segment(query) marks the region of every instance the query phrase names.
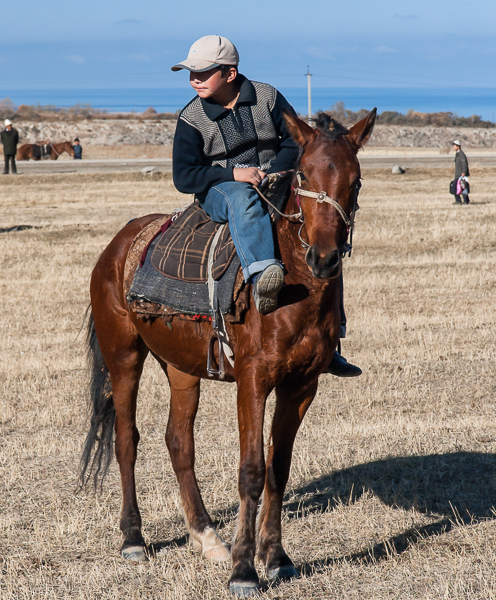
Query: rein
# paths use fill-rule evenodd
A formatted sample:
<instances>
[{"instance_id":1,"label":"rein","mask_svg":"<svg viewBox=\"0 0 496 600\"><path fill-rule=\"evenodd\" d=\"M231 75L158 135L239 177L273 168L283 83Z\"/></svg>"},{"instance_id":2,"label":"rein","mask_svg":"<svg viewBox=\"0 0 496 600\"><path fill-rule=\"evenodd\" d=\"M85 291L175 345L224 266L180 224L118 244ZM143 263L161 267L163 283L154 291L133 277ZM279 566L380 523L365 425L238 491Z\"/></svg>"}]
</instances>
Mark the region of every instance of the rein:
<instances>
[{"instance_id":1,"label":"rein","mask_svg":"<svg viewBox=\"0 0 496 600\"><path fill-rule=\"evenodd\" d=\"M281 216L289 220L297 218L301 224L298 235L303 248L308 248L309 244L302 239L301 233L305 224L299 196L308 197L314 199L319 203L326 202L335 208L343 220L347 228L347 233L349 237L349 242L345 242L342 251L342 256L351 256L353 232L355 221L355 216L358 204L355 197L352 213L349 217L337 201L328 195L325 191L317 192L306 190L301 187L302 183L300 175L301 171L297 171L296 175L298 187L292 189L296 195L297 202L299 209L299 213L287 214L282 212L272 203L266 197L258 187L254 187L260 197L269 205Z\"/></svg>"}]
</instances>

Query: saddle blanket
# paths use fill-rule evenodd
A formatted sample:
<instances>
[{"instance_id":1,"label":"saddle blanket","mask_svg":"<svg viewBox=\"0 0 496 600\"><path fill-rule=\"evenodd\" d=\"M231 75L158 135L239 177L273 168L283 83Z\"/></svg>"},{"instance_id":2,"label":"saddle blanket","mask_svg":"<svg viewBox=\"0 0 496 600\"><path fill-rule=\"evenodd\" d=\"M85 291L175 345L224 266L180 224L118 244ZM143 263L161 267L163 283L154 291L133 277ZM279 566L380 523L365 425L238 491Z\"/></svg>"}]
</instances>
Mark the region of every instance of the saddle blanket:
<instances>
[{"instance_id":1,"label":"saddle blanket","mask_svg":"<svg viewBox=\"0 0 496 600\"><path fill-rule=\"evenodd\" d=\"M51 144L33 144L32 155L32 159L46 159L51 157Z\"/></svg>"},{"instance_id":2,"label":"saddle blanket","mask_svg":"<svg viewBox=\"0 0 496 600\"><path fill-rule=\"evenodd\" d=\"M207 317L212 315L207 283L203 281L184 281L172 276L165 275L154 267L153 258L164 235L153 238L163 225L167 222L168 217L163 217L151 223L136 237L129 251L125 271L125 288L130 309L140 314L170 316L180 315L201 316ZM245 306L244 301L232 311L233 305L243 285L243 280L238 256L235 252L229 263L222 273L216 284L220 311L225 315L232 316L234 321L236 316ZM170 229L175 231L177 220ZM143 257L143 248L146 248L146 256Z\"/></svg>"}]
</instances>

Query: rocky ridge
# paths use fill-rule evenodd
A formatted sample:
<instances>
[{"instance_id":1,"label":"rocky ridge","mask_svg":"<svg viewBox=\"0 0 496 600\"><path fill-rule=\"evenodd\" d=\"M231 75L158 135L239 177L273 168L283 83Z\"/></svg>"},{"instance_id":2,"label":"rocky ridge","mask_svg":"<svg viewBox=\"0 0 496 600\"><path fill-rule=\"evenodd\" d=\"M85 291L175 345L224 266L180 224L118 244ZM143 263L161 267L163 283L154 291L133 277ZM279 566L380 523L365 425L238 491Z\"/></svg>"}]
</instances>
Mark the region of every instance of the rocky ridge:
<instances>
[{"instance_id":1,"label":"rocky ridge","mask_svg":"<svg viewBox=\"0 0 496 600\"><path fill-rule=\"evenodd\" d=\"M20 133L21 143L31 143L41 140L60 141L73 139L78 136L82 145L118 146L123 145L172 145L176 122L172 120L142 120L138 118L134 119L105 120L91 119L71 123L43 121L37 122L21 121L14 124ZM431 126L419 127L395 125L383 125L377 124L368 145L386 147L450 148L453 139L459 138L465 148L496 148L496 129L457 127L435 127Z\"/></svg>"}]
</instances>

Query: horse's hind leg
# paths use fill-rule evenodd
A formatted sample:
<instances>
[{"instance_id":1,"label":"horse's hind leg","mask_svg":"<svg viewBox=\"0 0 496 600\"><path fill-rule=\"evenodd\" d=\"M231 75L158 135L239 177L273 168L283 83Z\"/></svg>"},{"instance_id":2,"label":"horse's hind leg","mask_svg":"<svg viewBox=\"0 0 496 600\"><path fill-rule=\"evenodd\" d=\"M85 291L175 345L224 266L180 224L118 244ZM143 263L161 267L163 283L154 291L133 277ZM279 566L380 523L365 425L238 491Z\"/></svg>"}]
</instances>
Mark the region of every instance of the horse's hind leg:
<instances>
[{"instance_id":1,"label":"horse's hind leg","mask_svg":"<svg viewBox=\"0 0 496 600\"><path fill-rule=\"evenodd\" d=\"M315 395L317 388L317 379L302 388L289 387L276 389L276 404L272 426L272 444L269 448L263 501L258 523L258 556L264 562L268 579L288 579L298 575L295 567L283 548L281 534L281 519L283 496L289 476L293 446L296 434L305 414Z\"/></svg>"},{"instance_id":2,"label":"horse's hind leg","mask_svg":"<svg viewBox=\"0 0 496 600\"><path fill-rule=\"evenodd\" d=\"M121 552L124 558L134 561L146 561L146 547L141 531L141 519L136 496L135 471L139 434L136 424L136 403L140 378L148 350L130 321L128 315L119 314L100 306L97 300L93 299L93 312L95 327L104 361L110 375L115 413L115 454L120 470L123 502L120 523L120 528L123 534L123 542Z\"/></svg>"},{"instance_id":3,"label":"horse's hind leg","mask_svg":"<svg viewBox=\"0 0 496 600\"><path fill-rule=\"evenodd\" d=\"M204 556L211 560L218 561L226 561L230 559L230 553L228 548L217 533L204 505L194 471L195 454L194 441L194 423L198 407L200 390L200 378L183 373L159 361L168 377L171 389L170 411L166 434L166 442L171 457L172 465L178 481L184 513L190 535L191 542L195 550L201 551Z\"/></svg>"}]
</instances>

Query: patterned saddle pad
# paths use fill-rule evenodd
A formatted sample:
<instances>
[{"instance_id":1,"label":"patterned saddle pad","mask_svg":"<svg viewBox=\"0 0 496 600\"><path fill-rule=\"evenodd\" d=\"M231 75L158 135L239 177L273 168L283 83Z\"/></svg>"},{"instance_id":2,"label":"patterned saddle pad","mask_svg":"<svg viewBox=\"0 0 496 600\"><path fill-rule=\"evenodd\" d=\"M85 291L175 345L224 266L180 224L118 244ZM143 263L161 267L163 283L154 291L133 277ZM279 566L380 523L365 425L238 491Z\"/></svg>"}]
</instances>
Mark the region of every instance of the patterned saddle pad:
<instances>
[{"instance_id":1,"label":"patterned saddle pad","mask_svg":"<svg viewBox=\"0 0 496 600\"><path fill-rule=\"evenodd\" d=\"M208 260L214 238L218 230L222 225L211 220L199 204L194 203L185 210L161 236L155 246L151 258L151 263L153 267L166 276L188 282L206 282L208 278ZM227 271L236 253L228 226L226 226L214 251L212 275L214 280L219 280Z\"/></svg>"},{"instance_id":2,"label":"patterned saddle pad","mask_svg":"<svg viewBox=\"0 0 496 600\"><path fill-rule=\"evenodd\" d=\"M162 231L169 227L170 216L164 216L152 222L137 235L130 248L125 267L125 293L131 310L143 316L163 316L167 318L179 315L183 317L210 317L212 313L206 281L189 281L162 274L152 263L152 259L163 236ZM239 296L244 284L238 256L235 252L228 265L223 267L219 261L217 269L219 277L215 284L218 288L219 308L229 322L238 322L248 303L245 292ZM174 232L180 219L178 218L171 228ZM207 236L210 243L211 239Z\"/></svg>"}]
</instances>

